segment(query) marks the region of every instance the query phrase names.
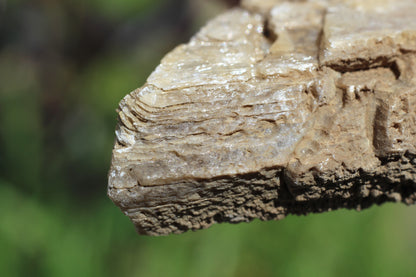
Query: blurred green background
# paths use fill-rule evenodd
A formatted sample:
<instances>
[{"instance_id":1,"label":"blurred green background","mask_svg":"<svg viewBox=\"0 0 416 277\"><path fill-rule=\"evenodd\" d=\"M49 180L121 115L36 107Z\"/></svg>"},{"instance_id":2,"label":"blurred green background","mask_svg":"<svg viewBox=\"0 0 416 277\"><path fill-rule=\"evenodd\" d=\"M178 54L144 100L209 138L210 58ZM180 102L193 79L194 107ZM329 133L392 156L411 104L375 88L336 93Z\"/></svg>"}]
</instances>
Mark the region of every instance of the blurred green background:
<instances>
[{"instance_id":1,"label":"blurred green background","mask_svg":"<svg viewBox=\"0 0 416 277\"><path fill-rule=\"evenodd\" d=\"M115 109L123 96L144 83L146 78L166 53L176 45L186 41L209 18L223 10L234 1L192 0L124 0L120 1L100 0L59 0L0 1L0 276L270 276L416 276L416 207L406 207L400 204L388 204L361 212L343 210L329 213L302 217L291 216L279 222L265 222L255 221L249 224L221 224L201 231L156 238L137 235L132 224L106 196L107 172L109 168L116 121Z\"/></svg>"}]
</instances>

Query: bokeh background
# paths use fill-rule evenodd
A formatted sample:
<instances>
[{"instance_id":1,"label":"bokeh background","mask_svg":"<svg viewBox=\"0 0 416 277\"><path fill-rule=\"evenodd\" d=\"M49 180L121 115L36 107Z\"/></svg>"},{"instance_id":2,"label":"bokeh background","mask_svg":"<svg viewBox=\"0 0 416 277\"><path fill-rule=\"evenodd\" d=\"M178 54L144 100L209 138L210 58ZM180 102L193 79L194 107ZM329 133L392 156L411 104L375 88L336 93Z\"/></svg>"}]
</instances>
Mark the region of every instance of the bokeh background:
<instances>
[{"instance_id":1,"label":"bokeh background","mask_svg":"<svg viewBox=\"0 0 416 277\"><path fill-rule=\"evenodd\" d=\"M328 213L298 217L293 215L279 222L265 222L255 221L249 224L221 224L201 231L156 238L137 235L132 224L106 196L107 172L109 168L116 121L115 109L123 96L144 83L147 77L165 54L177 44L185 42L207 19L224 10L237 1L191 0L29 0L0 0L0 276L266 276L416 276L416 207L407 207L401 204L389 204L359 212L342 210Z\"/></svg>"}]
</instances>

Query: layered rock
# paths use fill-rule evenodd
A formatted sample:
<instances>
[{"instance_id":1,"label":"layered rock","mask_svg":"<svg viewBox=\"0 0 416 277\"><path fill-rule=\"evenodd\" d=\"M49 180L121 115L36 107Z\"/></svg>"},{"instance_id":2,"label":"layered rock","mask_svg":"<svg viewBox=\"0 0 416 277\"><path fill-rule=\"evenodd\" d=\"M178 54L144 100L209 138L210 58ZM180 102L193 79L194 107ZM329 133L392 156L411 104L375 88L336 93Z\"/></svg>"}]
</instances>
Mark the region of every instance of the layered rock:
<instances>
[{"instance_id":1,"label":"layered rock","mask_svg":"<svg viewBox=\"0 0 416 277\"><path fill-rule=\"evenodd\" d=\"M343 207L359 209L389 201L414 204L416 197L416 5L411 1L376 0L363 2L351 0L267 1L247 0L242 2L242 8L233 9L211 21L186 44L178 46L164 58L143 87L132 92L121 101L118 112L119 116L108 189L109 196L132 220L140 233L152 235L163 235L205 228L217 222L241 222L259 218L263 220L283 218L287 215L327 211Z\"/></svg>"}]
</instances>

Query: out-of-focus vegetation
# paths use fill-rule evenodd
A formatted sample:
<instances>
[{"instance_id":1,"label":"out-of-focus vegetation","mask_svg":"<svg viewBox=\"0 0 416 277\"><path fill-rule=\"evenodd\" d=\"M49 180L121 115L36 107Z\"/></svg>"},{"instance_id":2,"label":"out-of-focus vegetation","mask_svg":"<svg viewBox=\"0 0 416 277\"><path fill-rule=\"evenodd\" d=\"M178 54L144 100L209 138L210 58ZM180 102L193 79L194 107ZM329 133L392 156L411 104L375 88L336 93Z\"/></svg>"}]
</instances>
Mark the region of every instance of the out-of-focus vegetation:
<instances>
[{"instance_id":1,"label":"out-of-focus vegetation","mask_svg":"<svg viewBox=\"0 0 416 277\"><path fill-rule=\"evenodd\" d=\"M41 0L0 1L0 276L241 276L416 276L416 208L398 204L372 208L364 212L340 211L304 217L291 216L280 222L256 222L236 225L224 224L201 231L159 238L143 237L136 234L132 224L106 196L107 172L109 167L116 120L115 110L120 99L126 94L142 84L164 54L176 45L185 41L208 17L225 8L223 4L209 0L124 0L120 1L100 0Z\"/></svg>"}]
</instances>

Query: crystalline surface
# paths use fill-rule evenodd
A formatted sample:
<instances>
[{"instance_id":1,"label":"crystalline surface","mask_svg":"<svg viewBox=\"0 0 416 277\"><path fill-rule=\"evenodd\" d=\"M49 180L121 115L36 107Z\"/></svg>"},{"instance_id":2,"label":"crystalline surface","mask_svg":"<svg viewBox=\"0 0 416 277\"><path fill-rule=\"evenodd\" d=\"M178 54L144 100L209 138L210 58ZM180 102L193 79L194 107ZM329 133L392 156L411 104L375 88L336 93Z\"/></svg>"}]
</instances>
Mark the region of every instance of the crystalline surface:
<instances>
[{"instance_id":1,"label":"crystalline surface","mask_svg":"<svg viewBox=\"0 0 416 277\"><path fill-rule=\"evenodd\" d=\"M399 1L392 5L387 5L393 2L385 1L384 5L378 5L376 9L372 10L367 7L358 6L359 10L349 7L338 6L330 8L326 14L321 51L320 52L320 59L323 64L347 71L360 68L365 68L385 65L393 58L404 52L416 51L416 2L410 1Z\"/></svg>"},{"instance_id":2,"label":"crystalline surface","mask_svg":"<svg viewBox=\"0 0 416 277\"><path fill-rule=\"evenodd\" d=\"M364 2L356 0L263 1L244 0L241 8L231 10L212 20L187 43L176 48L165 57L143 86L125 97L118 108L119 120L109 178L109 196L132 220L141 234L161 235L205 228L216 222L240 222L254 219L282 219L285 215L325 211L343 207L360 209L375 203L398 200L411 205L416 199L416 7L413 1L372 0Z\"/></svg>"},{"instance_id":3,"label":"crystalline surface","mask_svg":"<svg viewBox=\"0 0 416 277\"><path fill-rule=\"evenodd\" d=\"M148 85L153 85L163 90L203 85L224 84L237 81L246 81L252 78L255 74L253 66L256 62L264 58L268 48L267 41L263 35L263 24L261 15L253 15L243 10L235 9L217 18L209 23L196 35L191 40L188 44L179 46L166 56L158 67L150 76L148 80Z\"/></svg>"}]
</instances>

